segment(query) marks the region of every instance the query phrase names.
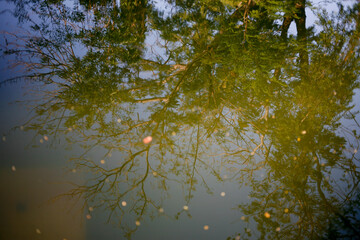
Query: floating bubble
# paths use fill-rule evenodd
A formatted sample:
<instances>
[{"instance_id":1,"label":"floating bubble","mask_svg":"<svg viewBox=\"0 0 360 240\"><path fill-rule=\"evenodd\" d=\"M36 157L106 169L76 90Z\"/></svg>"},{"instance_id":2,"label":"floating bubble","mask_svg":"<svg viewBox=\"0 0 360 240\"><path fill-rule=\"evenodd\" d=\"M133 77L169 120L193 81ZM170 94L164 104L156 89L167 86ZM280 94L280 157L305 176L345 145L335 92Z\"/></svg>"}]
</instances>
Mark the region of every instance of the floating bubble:
<instances>
[{"instance_id":1,"label":"floating bubble","mask_svg":"<svg viewBox=\"0 0 360 240\"><path fill-rule=\"evenodd\" d=\"M288 207L287 209L286 207L284 210L285 213L288 213L289 211Z\"/></svg>"},{"instance_id":2,"label":"floating bubble","mask_svg":"<svg viewBox=\"0 0 360 240\"><path fill-rule=\"evenodd\" d=\"M230 133L228 132L226 132L225 136L228 137L230 136Z\"/></svg>"},{"instance_id":3,"label":"floating bubble","mask_svg":"<svg viewBox=\"0 0 360 240\"><path fill-rule=\"evenodd\" d=\"M353 152L356 154L358 150L356 149L355 148Z\"/></svg>"},{"instance_id":4,"label":"floating bubble","mask_svg":"<svg viewBox=\"0 0 360 240\"><path fill-rule=\"evenodd\" d=\"M126 201L122 201L121 205L122 203L122 207L123 205L124 207L128 204L127 203Z\"/></svg>"},{"instance_id":5,"label":"floating bubble","mask_svg":"<svg viewBox=\"0 0 360 240\"><path fill-rule=\"evenodd\" d=\"M209 230L209 226L208 225L204 225L203 229L205 230Z\"/></svg>"},{"instance_id":6,"label":"floating bubble","mask_svg":"<svg viewBox=\"0 0 360 240\"><path fill-rule=\"evenodd\" d=\"M225 192L221 192L220 194L223 198L226 194Z\"/></svg>"},{"instance_id":7,"label":"floating bubble","mask_svg":"<svg viewBox=\"0 0 360 240\"><path fill-rule=\"evenodd\" d=\"M87 214L86 217L86 219L90 220L92 217L90 214Z\"/></svg>"},{"instance_id":8,"label":"floating bubble","mask_svg":"<svg viewBox=\"0 0 360 240\"><path fill-rule=\"evenodd\" d=\"M119 119L118 117L117 122L120 123L121 121L120 117Z\"/></svg>"},{"instance_id":9,"label":"floating bubble","mask_svg":"<svg viewBox=\"0 0 360 240\"><path fill-rule=\"evenodd\" d=\"M20 130L24 130L24 126L20 126Z\"/></svg>"},{"instance_id":10,"label":"floating bubble","mask_svg":"<svg viewBox=\"0 0 360 240\"><path fill-rule=\"evenodd\" d=\"M241 220L245 220L246 218L247 217L243 216L242 215Z\"/></svg>"},{"instance_id":11,"label":"floating bubble","mask_svg":"<svg viewBox=\"0 0 360 240\"><path fill-rule=\"evenodd\" d=\"M136 226L140 226L140 221L137 220L135 223Z\"/></svg>"},{"instance_id":12,"label":"floating bubble","mask_svg":"<svg viewBox=\"0 0 360 240\"><path fill-rule=\"evenodd\" d=\"M44 142L43 139L40 139L39 142L42 143Z\"/></svg>"},{"instance_id":13,"label":"floating bubble","mask_svg":"<svg viewBox=\"0 0 360 240\"><path fill-rule=\"evenodd\" d=\"M43 137L45 141L48 141L49 140L47 136L45 136Z\"/></svg>"},{"instance_id":14,"label":"floating bubble","mask_svg":"<svg viewBox=\"0 0 360 240\"><path fill-rule=\"evenodd\" d=\"M189 209L188 206L184 205L186 206L183 206L183 209L186 211Z\"/></svg>"},{"instance_id":15,"label":"floating bubble","mask_svg":"<svg viewBox=\"0 0 360 240\"><path fill-rule=\"evenodd\" d=\"M240 240L240 236L239 235L235 237L235 240Z\"/></svg>"},{"instance_id":16,"label":"floating bubble","mask_svg":"<svg viewBox=\"0 0 360 240\"><path fill-rule=\"evenodd\" d=\"M164 209L163 208L159 208L159 213L163 213L164 211Z\"/></svg>"},{"instance_id":17,"label":"floating bubble","mask_svg":"<svg viewBox=\"0 0 360 240\"><path fill-rule=\"evenodd\" d=\"M100 160L101 165L102 164L105 164L105 160L101 159L103 160Z\"/></svg>"},{"instance_id":18,"label":"floating bubble","mask_svg":"<svg viewBox=\"0 0 360 240\"><path fill-rule=\"evenodd\" d=\"M275 119L275 115L272 115L272 119Z\"/></svg>"},{"instance_id":19,"label":"floating bubble","mask_svg":"<svg viewBox=\"0 0 360 240\"><path fill-rule=\"evenodd\" d=\"M35 230L37 234L41 234L40 228L39 230L38 228Z\"/></svg>"},{"instance_id":20,"label":"floating bubble","mask_svg":"<svg viewBox=\"0 0 360 240\"><path fill-rule=\"evenodd\" d=\"M297 160L297 157L295 155L293 159L296 160Z\"/></svg>"},{"instance_id":21,"label":"floating bubble","mask_svg":"<svg viewBox=\"0 0 360 240\"><path fill-rule=\"evenodd\" d=\"M75 173L76 173L76 169L72 169L72 172Z\"/></svg>"},{"instance_id":22,"label":"floating bubble","mask_svg":"<svg viewBox=\"0 0 360 240\"><path fill-rule=\"evenodd\" d=\"M176 132L173 131L171 134L172 136L176 136Z\"/></svg>"},{"instance_id":23,"label":"floating bubble","mask_svg":"<svg viewBox=\"0 0 360 240\"><path fill-rule=\"evenodd\" d=\"M307 133L306 130L302 130L304 131L301 131L301 134L305 135Z\"/></svg>"},{"instance_id":24,"label":"floating bubble","mask_svg":"<svg viewBox=\"0 0 360 240\"><path fill-rule=\"evenodd\" d=\"M301 139L299 136L297 139L298 142L302 140Z\"/></svg>"},{"instance_id":25,"label":"floating bubble","mask_svg":"<svg viewBox=\"0 0 360 240\"><path fill-rule=\"evenodd\" d=\"M150 136L148 136L144 138L143 141L144 144L148 144L152 141L152 137Z\"/></svg>"},{"instance_id":26,"label":"floating bubble","mask_svg":"<svg viewBox=\"0 0 360 240\"><path fill-rule=\"evenodd\" d=\"M276 230L278 232L281 230L280 227L277 227Z\"/></svg>"},{"instance_id":27,"label":"floating bubble","mask_svg":"<svg viewBox=\"0 0 360 240\"><path fill-rule=\"evenodd\" d=\"M270 218L272 216L267 212L265 212L264 215L266 218Z\"/></svg>"},{"instance_id":28,"label":"floating bubble","mask_svg":"<svg viewBox=\"0 0 360 240\"><path fill-rule=\"evenodd\" d=\"M89 207L89 211L92 212L94 210L93 207Z\"/></svg>"},{"instance_id":29,"label":"floating bubble","mask_svg":"<svg viewBox=\"0 0 360 240\"><path fill-rule=\"evenodd\" d=\"M16 167L14 165L13 167L12 165L11 170L15 172L16 171Z\"/></svg>"},{"instance_id":30,"label":"floating bubble","mask_svg":"<svg viewBox=\"0 0 360 240\"><path fill-rule=\"evenodd\" d=\"M157 172L153 171L153 176L155 177L159 174Z\"/></svg>"}]
</instances>

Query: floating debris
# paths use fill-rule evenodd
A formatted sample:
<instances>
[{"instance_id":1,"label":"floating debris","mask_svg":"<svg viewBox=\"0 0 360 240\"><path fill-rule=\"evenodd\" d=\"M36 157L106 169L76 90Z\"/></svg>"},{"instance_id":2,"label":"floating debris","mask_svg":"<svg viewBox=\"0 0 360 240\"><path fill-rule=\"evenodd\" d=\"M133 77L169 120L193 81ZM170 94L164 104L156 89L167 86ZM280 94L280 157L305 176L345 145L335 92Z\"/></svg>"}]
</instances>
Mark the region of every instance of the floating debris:
<instances>
[{"instance_id":1,"label":"floating debris","mask_svg":"<svg viewBox=\"0 0 360 240\"><path fill-rule=\"evenodd\" d=\"M154 177L155 177L159 174L155 171L152 172L154 173L152 173Z\"/></svg>"},{"instance_id":2,"label":"floating debris","mask_svg":"<svg viewBox=\"0 0 360 240\"><path fill-rule=\"evenodd\" d=\"M355 148L353 152L356 154L358 150L356 149Z\"/></svg>"},{"instance_id":3,"label":"floating debris","mask_svg":"<svg viewBox=\"0 0 360 240\"><path fill-rule=\"evenodd\" d=\"M333 91L333 95L336 96L337 92L335 91Z\"/></svg>"},{"instance_id":4,"label":"floating debris","mask_svg":"<svg viewBox=\"0 0 360 240\"><path fill-rule=\"evenodd\" d=\"M184 205L186 206L183 206L183 209L186 211L189 209L188 206Z\"/></svg>"},{"instance_id":5,"label":"floating debris","mask_svg":"<svg viewBox=\"0 0 360 240\"><path fill-rule=\"evenodd\" d=\"M45 141L48 141L49 140L47 136L45 136L43 137Z\"/></svg>"},{"instance_id":6,"label":"floating debris","mask_svg":"<svg viewBox=\"0 0 360 240\"><path fill-rule=\"evenodd\" d=\"M272 216L267 212L265 212L264 215L266 218L270 218Z\"/></svg>"},{"instance_id":7,"label":"floating debris","mask_svg":"<svg viewBox=\"0 0 360 240\"><path fill-rule=\"evenodd\" d=\"M272 119L275 119L275 115L272 115Z\"/></svg>"},{"instance_id":8,"label":"floating debris","mask_svg":"<svg viewBox=\"0 0 360 240\"><path fill-rule=\"evenodd\" d=\"M172 136L176 136L176 132L173 131L171 134Z\"/></svg>"},{"instance_id":9,"label":"floating debris","mask_svg":"<svg viewBox=\"0 0 360 240\"><path fill-rule=\"evenodd\" d=\"M228 137L230 136L230 133L228 132L226 132L225 136Z\"/></svg>"},{"instance_id":10,"label":"floating debris","mask_svg":"<svg viewBox=\"0 0 360 240\"><path fill-rule=\"evenodd\" d=\"M13 167L12 165L11 170L15 172L16 171L16 167L14 165Z\"/></svg>"},{"instance_id":11,"label":"floating debris","mask_svg":"<svg viewBox=\"0 0 360 240\"><path fill-rule=\"evenodd\" d=\"M20 126L20 130L24 130L24 126Z\"/></svg>"},{"instance_id":12,"label":"floating debris","mask_svg":"<svg viewBox=\"0 0 360 240\"><path fill-rule=\"evenodd\" d=\"M246 218L245 216L242 216L241 219L242 220L244 221Z\"/></svg>"},{"instance_id":13,"label":"floating debris","mask_svg":"<svg viewBox=\"0 0 360 240\"><path fill-rule=\"evenodd\" d=\"M298 142L302 140L301 139L299 136L297 139Z\"/></svg>"},{"instance_id":14,"label":"floating debris","mask_svg":"<svg viewBox=\"0 0 360 240\"><path fill-rule=\"evenodd\" d=\"M125 207L127 204L127 202L126 201L122 201L121 205Z\"/></svg>"},{"instance_id":15,"label":"floating debris","mask_svg":"<svg viewBox=\"0 0 360 240\"><path fill-rule=\"evenodd\" d=\"M93 207L89 207L89 211L92 212L94 210Z\"/></svg>"},{"instance_id":16,"label":"floating debris","mask_svg":"<svg viewBox=\"0 0 360 240\"><path fill-rule=\"evenodd\" d=\"M118 117L117 122L120 123L121 121L120 117L119 119Z\"/></svg>"},{"instance_id":17,"label":"floating debris","mask_svg":"<svg viewBox=\"0 0 360 240\"><path fill-rule=\"evenodd\" d=\"M223 198L226 194L225 192L221 192L220 194Z\"/></svg>"},{"instance_id":18,"label":"floating debris","mask_svg":"<svg viewBox=\"0 0 360 240\"><path fill-rule=\"evenodd\" d=\"M284 210L285 213L288 213L289 211L288 207L287 209L286 207Z\"/></svg>"},{"instance_id":19,"label":"floating debris","mask_svg":"<svg viewBox=\"0 0 360 240\"><path fill-rule=\"evenodd\" d=\"M306 130L304 130L300 132L302 133L300 134L305 135L307 133Z\"/></svg>"},{"instance_id":20,"label":"floating debris","mask_svg":"<svg viewBox=\"0 0 360 240\"><path fill-rule=\"evenodd\" d=\"M38 141L42 144L44 141L45 140L41 139Z\"/></svg>"},{"instance_id":21,"label":"floating debris","mask_svg":"<svg viewBox=\"0 0 360 240\"><path fill-rule=\"evenodd\" d=\"M101 165L102 164L105 164L105 160L101 159L103 160L100 160Z\"/></svg>"},{"instance_id":22,"label":"floating debris","mask_svg":"<svg viewBox=\"0 0 360 240\"><path fill-rule=\"evenodd\" d=\"M86 219L90 220L92 217L90 214L87 214L86 217Z\"/></svg>"},{"instance_id":23,"label":"floating debris","mask_svg":"<svg viewBox=\"0 0 360 240\"><path fill-rule=\"evenodd\" d=\"M240 240L240 236L238 234L235 238L235 240Z\"/></svg>"},{"instance_id":24,"label":"floating debris","mask_svg":"<svg viewBox=\"0 0 360 240\"><path fill-rule=\"evenodd\" d=\"M159 208L159 213L163 213L164 211L164 209L163 208Z\"/></svg>"},{"instance_id":25,"label":"floating debris","mask_svg":"<svg viewBox=\"0 0 360 240\"><path fill-rule=\"evenodd\" d=\"M293 159L296 160L297 160L297 157L295 155Z\"/></svg>"},{"instance_id":26,"label":"floating debris","mask_svg":"<svg viewBox=\"0 0 360 240\"><path fill-rule=\"evenodd\" d=\"M148 136L144 138L143 141L144 144L148 144L152 141L152 137L150 136Z\"/></svg>"},{"instance_id":27,"label":"floating debris","mask_svg":"<svg viewBox=\"0 0 360 240\"><path fill-rule=\"evenodd\" d=\"M72 169L72 172L75 173L76 173L76 169Z\"/></svg>"},{"instance_id":28,"label":"floating debris","mask_svg":"<svg viewBox=\"0 0 360 240\"><path fill-rule=\"evenodd\" d=\"M135 223L136 226L140 226L140 221L137 220Z\"/></svg>"},{"instance_id":29,"label":"floating debris","mask_svg":"<svg viewBox=\"0 0 360 240\"><path fill-rule=\"evenodd\" d=\"M40 228L39 230L38 228L35 230L37 234L41 234Z\"/></svg>"},{"instance_id":30,"label":"floating debris","mask_svg":"<svg viewBox=\"0 0 360 240\"><path fill-rule=\"evenodd\" d=\"M276 230L278 232L281 230L280 227L277 227Z\"/></svg>"},{"instance_id":31,"label":"floating debris","mask_svg":"<svg viewBox=\"0 0 360 240\"><path fill-rule=\"evenodd\" d=\"M207 230L209 230L209 226L208 225L204 225L203 229L206 231Z\"/></svg>"},{"instance_id":32,"label":"floating debris","mask_svg":"<svg viewBox=\"0 0 360 240\"><path fill-rule=\"evenodd\" d=\"M3 140L5 143L6 139L6 136L3 136L2 138L2 142Z\"/></svg>"}]
</instances>

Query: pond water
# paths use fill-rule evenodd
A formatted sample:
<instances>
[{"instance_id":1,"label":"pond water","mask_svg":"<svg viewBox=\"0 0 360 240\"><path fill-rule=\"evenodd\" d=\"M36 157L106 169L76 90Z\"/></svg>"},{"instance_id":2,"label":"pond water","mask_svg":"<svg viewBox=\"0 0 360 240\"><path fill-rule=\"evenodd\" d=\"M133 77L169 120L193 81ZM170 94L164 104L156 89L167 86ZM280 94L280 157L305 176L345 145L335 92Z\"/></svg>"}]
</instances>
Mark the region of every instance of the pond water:
<instances>
[{"instance_id":1,"label":"pond water","mask_svg":"<svg viewBox=\"0 0 360 240\"><path fill-rule=\"evenodd\" d=\"M359 239L360 233L360 116L359 78L360 70L360 3L356 1L322 1L298 0L290 1L222 0L148 1L82 0L76 1L10 0L1 4L1 23L0 135L0 239L88 239Z\"/></svg>"}]
</instances>

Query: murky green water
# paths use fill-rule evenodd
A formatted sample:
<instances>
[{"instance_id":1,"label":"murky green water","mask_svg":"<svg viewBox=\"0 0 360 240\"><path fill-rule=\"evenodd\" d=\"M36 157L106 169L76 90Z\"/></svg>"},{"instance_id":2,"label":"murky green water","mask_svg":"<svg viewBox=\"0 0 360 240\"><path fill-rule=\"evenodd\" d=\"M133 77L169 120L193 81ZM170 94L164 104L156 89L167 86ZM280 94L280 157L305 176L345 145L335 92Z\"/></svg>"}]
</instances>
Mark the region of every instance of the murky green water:
<instances>
[{"instance_id":1,"label":"murky green water","mask_svg":"<svg viewBox=\"0 0 360 240\"><path fill-rule=\"evenodd\" d=\"M360 4L355 1L337 1L345 6L305 0L271 1L244 0L164 1L159 2L142 0L130 1L101 0L53 1L12 0L1 5L4 10L1 15L2 29L1 52L3 56L0 85L0 128L2 134L0 172L0 239L244 239L359 239L360 214L359 207L360 160L359 73Z\"/></svg>"}]
</instances>

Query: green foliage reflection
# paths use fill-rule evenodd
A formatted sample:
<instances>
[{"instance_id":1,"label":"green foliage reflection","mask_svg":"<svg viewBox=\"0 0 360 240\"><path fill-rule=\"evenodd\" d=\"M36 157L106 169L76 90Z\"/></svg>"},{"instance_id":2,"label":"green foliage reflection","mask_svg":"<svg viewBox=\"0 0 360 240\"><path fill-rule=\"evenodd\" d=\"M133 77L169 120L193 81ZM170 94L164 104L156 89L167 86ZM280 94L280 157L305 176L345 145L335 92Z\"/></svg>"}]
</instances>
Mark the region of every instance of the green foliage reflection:
<instances>
[{"instance_id":1,"label":"green foliage reflection","mask_svg":"<svg viewBox=\"0 0 360 240\"><path fill-rule=\"evenodd\" d=\"M35 115L25 127L49 135L64 134L70 143L80 143L85 153L71 160L74 167L88 170L93 176L86 185L74 188L70 195L86 198L86 205L110 209L109 219L118 214L120 220L128 214L120 206L125 196L132 199L131 213L139 220L153 209L160 209L163 199L147 196L149 185L156 185L161 196L166 196L170 183L176 182L186 189L185 200L189 204L198 186L205 187L211 194L211 186L207 185L206 174L212 174L219 181L225 181L223 174L231 175L231 180L251 187L251 203L237 206L246 216L246 221L257 226L256 236L263 239L282 238L319 238L326 235L326 231L339 222L351 230L354 235L360 233L344 211L343 205L355 201L359 180L359 159L358 155L359 125L351 105L355 89L359 87L359 3L347 9L339 5L339 14L333 17L325 11L319 11L319 31L305 26L305 9L312 2L303 0L273 1L167 1L172 11L162 11L155 3L146 1L80 1L70 6L60 1L14 1L19 7L15 12L20 19L24 19L23 4L34 10L39 18L31 22L33 32L26 36L15 35L5 50L5 54L14 54L20 57L30 73L24 76L51 86L45 89L46 97L34 107ZM115 167L105 166L89 157L94 148L102 149L104 159L117 151L121 158ZM119 222L128 237L137 229ZM296 25L297 36L289 35L288 29L293 21ZM341 124L346 117L356 124L349 129ZM141 141L148 135L154 139L149 145ZM251 237L251 232L244 230L241 237ZM183 211L176 214L177 219Z\"/></svg>"}]
</instances>

